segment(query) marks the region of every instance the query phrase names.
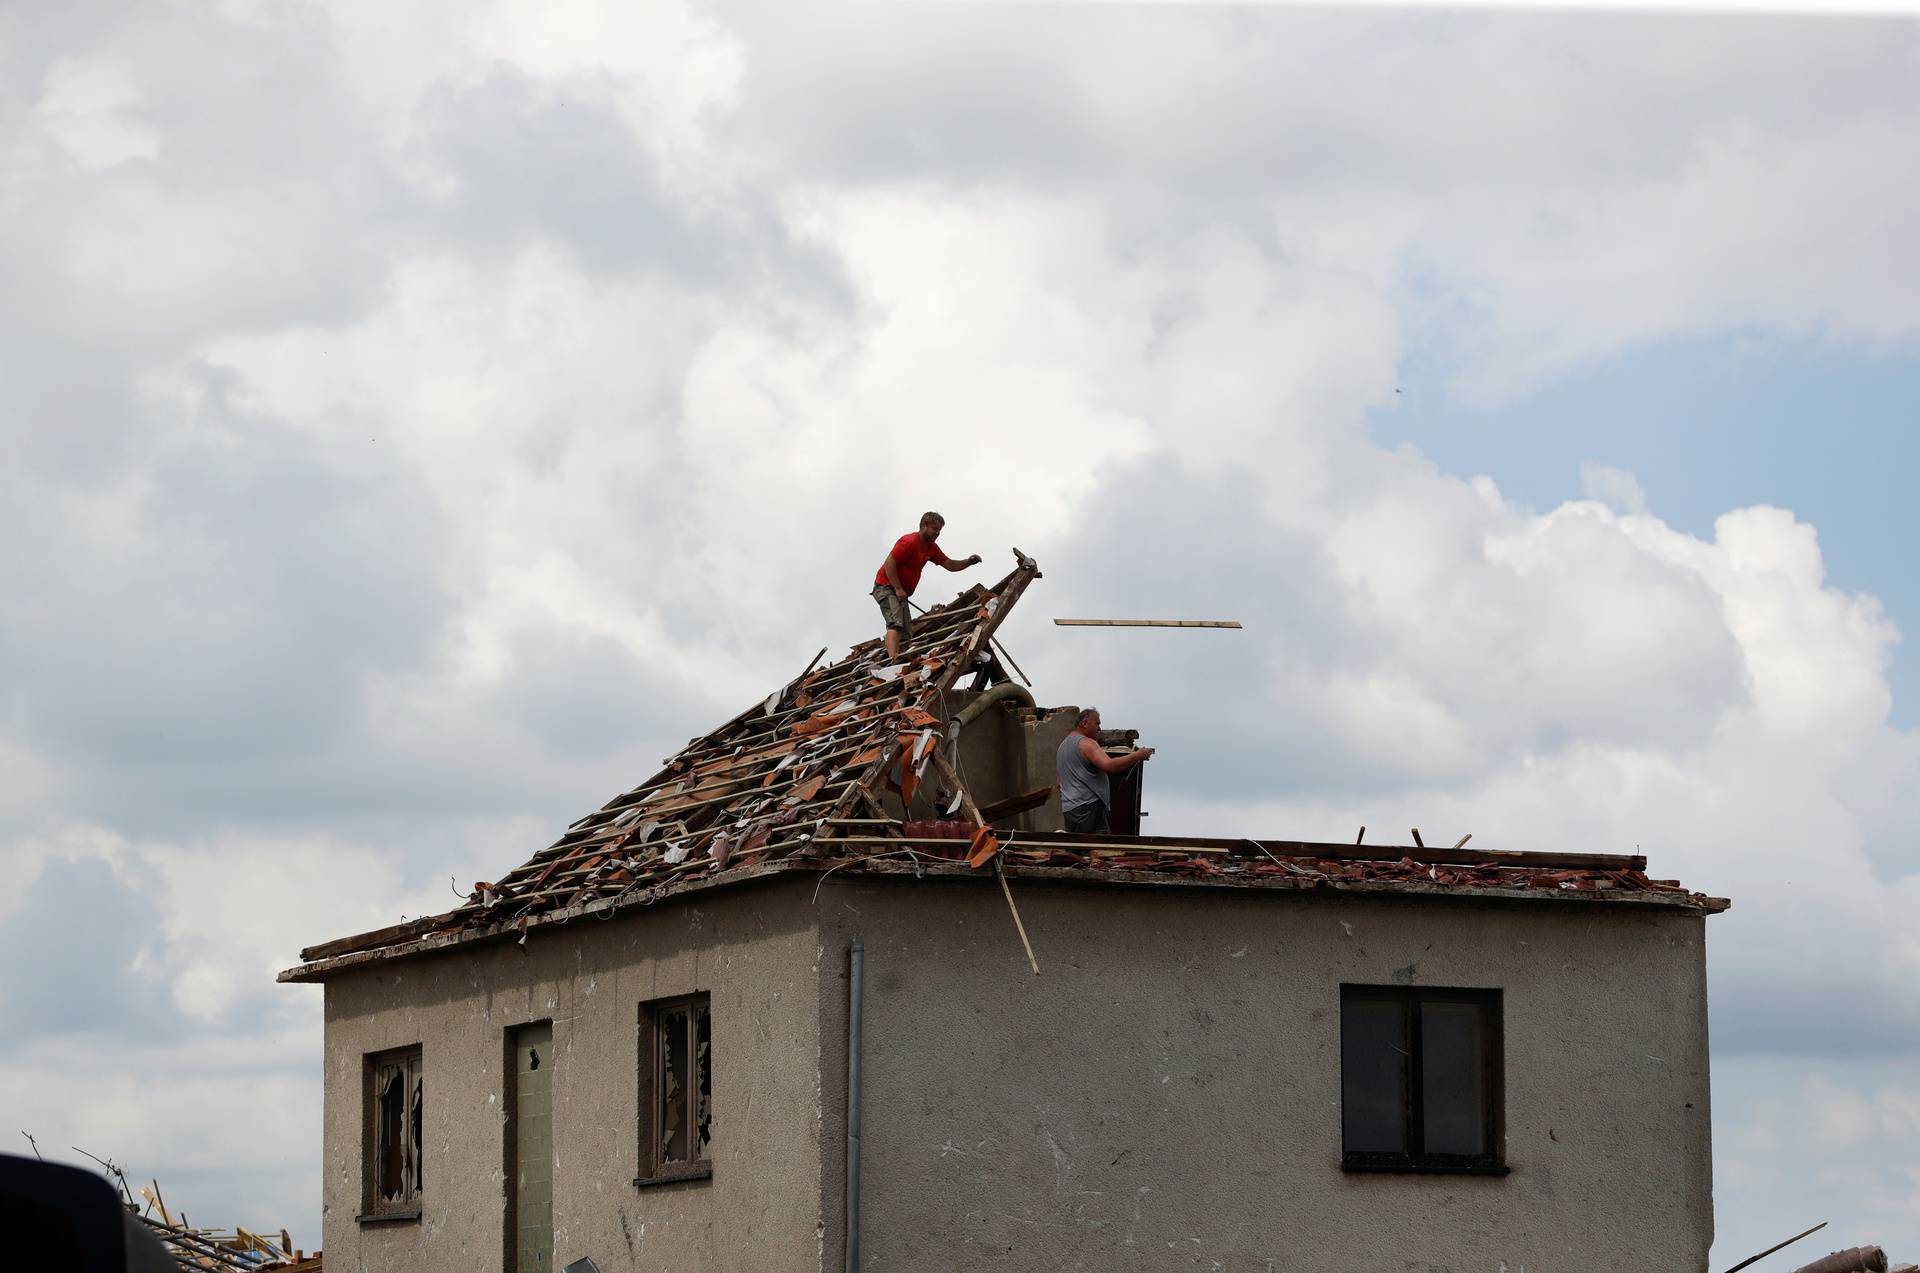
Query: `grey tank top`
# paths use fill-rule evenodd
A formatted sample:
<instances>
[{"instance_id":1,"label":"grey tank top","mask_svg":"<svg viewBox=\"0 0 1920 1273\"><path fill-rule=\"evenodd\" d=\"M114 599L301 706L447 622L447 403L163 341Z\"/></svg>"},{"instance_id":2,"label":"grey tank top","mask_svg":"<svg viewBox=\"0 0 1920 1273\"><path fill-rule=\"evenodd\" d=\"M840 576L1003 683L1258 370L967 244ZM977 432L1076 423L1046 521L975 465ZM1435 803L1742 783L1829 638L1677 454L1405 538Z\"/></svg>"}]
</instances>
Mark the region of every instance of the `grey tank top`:
<instances>
[{"instance_id":1,"label":"grey tank top","mask_svg":"<svg viewBox=\"0 0 1920 1273\"><path fill-rule=\"evenodd\" d=\"M1062 810L1072 809L1096 802L1111 807L1109 776L1098 769L1080 753L1079 743L1086 736L1076 731L1068 734L1058 747L1056 754L1056 767Z\"/></svg>"}]
</instances>

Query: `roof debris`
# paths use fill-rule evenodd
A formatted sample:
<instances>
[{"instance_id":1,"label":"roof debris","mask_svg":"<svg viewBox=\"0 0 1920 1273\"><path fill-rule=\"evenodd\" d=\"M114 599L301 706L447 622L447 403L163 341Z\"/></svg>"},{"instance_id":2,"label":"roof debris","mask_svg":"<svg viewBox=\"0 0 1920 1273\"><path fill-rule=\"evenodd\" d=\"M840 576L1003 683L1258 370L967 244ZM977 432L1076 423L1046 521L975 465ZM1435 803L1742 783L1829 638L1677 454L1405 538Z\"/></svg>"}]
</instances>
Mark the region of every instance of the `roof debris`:
<instances>
[{"instance_id":1,"label":"roof debris","mask_svg":"<svg viewBox=\"0 0 1920 1273\"><path fill-rule=\"evenodd\" d=\"M295 1250L284 1229L279 1235L281 1245L241 1227L224 1230L168 1224L150 1214L137 1217L183 1270L243 1270L249 1273L323 1273L323 1255Z\"/></svg>"},{"instance_id":2,"label":"roof debris","mask_svg":"<svg viewBox=\"0 0 1920 1273\"><path fill-rule=\"evenodd\" d=\"M128 1196L128 1207L183 1270L298 1270L302 1273L320 1273L323 1259L318 1251L309 1258L304 1251L296 1251L286 1229L279 1230L277 1244L270 1238L236 1225L230 1230L192 1226L183 1212L177 1217L168 1211L156 1179L139 1190L146 1207L140 1210ZM123 1193L127 1191L124 1174L109 1165L110 1174L118 1175Z\"/></svg>"},{"instance_id":3,"label":"roof debris","mask_svg":"<svg viewBox=\"0 0 1920 1273\"><path fill-rule=\"evenodd\" d=\"M1795 1273L1889 1273L1888 1258L1880 1247L1858 1247L1836 1252L1799 1268ZM1915 1266L1906 1263L1892 1273L1911 1273Z\"/></svg>"},{"instance_id":4,"label":"roof debris","mask_svg":"<svg viewBox=\"0 0 1920 1273\"><path fill-rule=\"evenodd\" d=\"M246 1273L323 1273L323 1253L316 1251L310 1255L295 1248L287 1229L279 1229L277 1244L270 1232L266 1235L235 1225L231 1230L193 1226L183 1211L177 1215L168 1210L156 1178L140 1189L137 1202L124 1169L111 1159L100 1157L76 1146L74 1150L95 1161L117 1187L128 1215L156 1239L164 1251L182 1270L237 1270ZM34 1137L24 1132L37 1157L41 1157Z\"/></svg>"},{"instance_id":5,"label":"roof debris","mask_svg":"<svg viewBox=\"0 0 1920 1273\"><path fill-rule=\"evenodd\" d=\"M619 899L724 871L798 857L831 858L833 851L815 843L832 823L862 810L879 814L878 794L885 786L911 794L933 755L943 697L962 676L979 672L991 658L987 643L1029 583L1040 576L1036 563L1015 549L1016 567L992 587L973 586L919 620L897 663L889 663L880 639L864 641L836 664L813 668L704 737L694 739L655 776L574 823L558 841L498 881L477 883L465 903L448 913L304 950L301 958L313 960L427 936L525 920L595 900Z\"/></svg>"},{"instance_id":6,"label":"roof debris","mask_svg":"<svg viewBox=\"0 0 1920 1273\"><path fill-rule=\"evenodd\" d=\"M477 883L463 903L450 912L306 948L284 980L308 980L334 966L497 935L524 937L529 926L641 904L711 883L756 877L775 870L964 873L992 862L1013 874L1281 888L1424 891L1660 902L1713 912L1729 904L1645 875L1645 858L1627 855L1522 853L1453 849L1018 831L994 825L1047 800L1046 787L979 808L945 755L948 694L964 676L1002 677L992 637L1040 570L1015 548L1016 567L994 585L972 587L925 613L895 659L877 638L860 643L841 661L821 667L819 654L799 676L668 760L659 773L571 825L557 841L499 880ZM903 821L890 815L881 795L894 792L910 812L923 776L947 791L941 812L967 811L969 821Z\"/></svg>"}]
</instances>

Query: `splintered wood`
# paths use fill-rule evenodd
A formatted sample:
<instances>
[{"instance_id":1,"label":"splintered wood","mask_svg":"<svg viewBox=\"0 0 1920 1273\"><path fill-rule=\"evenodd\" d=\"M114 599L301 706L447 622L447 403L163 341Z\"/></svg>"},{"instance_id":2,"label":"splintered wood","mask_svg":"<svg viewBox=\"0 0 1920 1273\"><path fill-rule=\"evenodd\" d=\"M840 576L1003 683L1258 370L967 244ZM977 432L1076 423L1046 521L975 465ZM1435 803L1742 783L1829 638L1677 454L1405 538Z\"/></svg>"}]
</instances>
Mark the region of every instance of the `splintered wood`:
<instances>
[{"instance_id":1,"label":"splintered wood","mask_svg":"<svg viewBox=\"0 0 1920 1273\"><path fill-rule=\"evenodd\" d=\"M790 858L832 856L837 820L870 810L883 787L908 798L939 752L944 699L956 682L989 666L992 635L1040 570L1016 549L1016 568L992 586L975 586L918 619L897 660L889 660L879 639L863 642L837 663L809 669L705 737L695 738L656 775L573 824L561 838L498 881L476 883L465 903L443 916L310 948L302 959L326 958L469 929L522 926L533 917L594 902L640 896L722 870ZM941 759L941 774L978 824L986 821Z\"/></svg>"},{"instance_id":2,"label":"splintered wood","mask_svg":"<svg viewBox=\"0 0 1920 1273\"><path fill-rule=\"evenodd\" d=\"M268 1236L237 1225L228 1230L190 1226L184 1214L176 1216L168 1211L156 1180L140 1190L146 1209L133 1208L137 1217L183 1270L297 1270L301 1273L321 1273L323 1259L317 1251L312 1257L294 1248L287 1229Z\"/></svg>"},{"instance_id":3,"label":"splintered wood","mask_svg":"<svg viewBox=\"0 0 1920 1273\"><path fill-rule=\"evenodd\" d=\"M975 586L921 616L897 657L889 657L878 637L855 646L846 658L823 667L818 654L799 675L710 733L692 740L655 775L572 824L558 840L495 882L480 881L454 911L303 949L308 968L281 974L285 980L319 979L321 960L382 958L410 949L504 936L526 945L530 927L652 902L718 875L772 870L955 872L993 867L1031 961L1031 946L1007 881L1032 871L1063 880L1088 871L1113 879L1204 882L1255 887L1547 890L1560 897L1651 898L1718 911L1729 904L1646 876L1644 857L1600 854L1523 854L1470 848L1464 835L1450 848L1427 848L1416 829L1413 846L1367 845L1363 826L1352 845L1261 840L1038 832L1005 828L1005 821L1054 797L1051 785L1005 796L983 808L950 757L948 696L963 677L1005 677L993 652L993 636L1040 570L1015 549L1016 567L992 586ZM1228 620L1056 619L1062 626L1239 628Z\"/></svg>"}]
</instances>

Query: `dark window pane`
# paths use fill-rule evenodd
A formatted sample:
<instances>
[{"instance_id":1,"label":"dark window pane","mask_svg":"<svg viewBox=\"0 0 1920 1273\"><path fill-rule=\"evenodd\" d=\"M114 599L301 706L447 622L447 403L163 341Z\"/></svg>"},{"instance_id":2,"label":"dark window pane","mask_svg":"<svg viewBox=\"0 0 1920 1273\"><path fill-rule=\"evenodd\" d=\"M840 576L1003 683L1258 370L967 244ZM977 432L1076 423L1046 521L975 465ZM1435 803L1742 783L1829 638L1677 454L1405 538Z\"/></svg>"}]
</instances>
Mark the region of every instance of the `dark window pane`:
<instances>
[{"instance_id":1,"label":"dark window pane","mask_svg":"<svg viewBox=\"0 0 1920 1273\"><path fill-rule=\"evenodd\" d=\"M709 1158L712 1138L711 1083L711 1030L709 1005L703 1001L694 1007L694 1065L696 1076L693 1091L696 1157L703 1161Z\"/></svg>"},{"instance_id":2,"label":"dark window pane","mask_svg":"<svg viewBox=\"0 0 1920 1273\"><path fill-rule=\"evenodd\" d=\"M1485 1009L1479 1002L1425 1002L1421 1004L1423 1134L1425 1153L1482 1155L1489 1151L1486 1135L1486 1079L1487 1071Z\"/></svg>"},{"instance_id":3,"label":"dark window pane","mask_svg":"<svg viewBox=\"0 0 1920 1273\"><path fill-rule=\"evenodd\" d=\"M690 1160L690 1130L688 1112L690 1081L688 1011L684 1006L660 1011L657 1020L657 1035L660 1051L657 1109L659 1136L659 1158L662 1163L684 1163Z\"/></svg>"},{"instance_id":4,"label":"dark window pane","mask_svg":"<svg viewBox=\"0 0 1920 1273\"><path fill-rule=\"evenodd\" d=\"M406 1123L406 1084L403 1064L382 1065L376 1072L375 1087L377 1096L376 1169L376 1196L384 1202L396 1202L405 1195L405 1173L403 1169L404 1131Z\"/></svg>"},{"instance_id":5,"label":"dark window pane","mask_svg":"<svg viewBox=\"0 0 1920 1273\"><path fill-rule=\"evenodd\" d=\"M1343 1140L1346 1153L1406 1152L1407 1079L1409 1058L1406 1040L1406 1011L1399 1001L1355 997L1342 1001Z\"/></svg>"},{"instance_id":6,"label":"dark window pane","mask_svg":"<svg viewBox=\"0 0 1920 1273\"><path fill-rule=\"evenodd\" d=\"M411 1166L411 1192L417 1194L421 1192L424 1184L422 1118L423 1096L423 1079L418 1058L413 1058L409 1065L412 1081L409 1117L409 1130L408 1155Z\"/></svg>"}]
</instances>

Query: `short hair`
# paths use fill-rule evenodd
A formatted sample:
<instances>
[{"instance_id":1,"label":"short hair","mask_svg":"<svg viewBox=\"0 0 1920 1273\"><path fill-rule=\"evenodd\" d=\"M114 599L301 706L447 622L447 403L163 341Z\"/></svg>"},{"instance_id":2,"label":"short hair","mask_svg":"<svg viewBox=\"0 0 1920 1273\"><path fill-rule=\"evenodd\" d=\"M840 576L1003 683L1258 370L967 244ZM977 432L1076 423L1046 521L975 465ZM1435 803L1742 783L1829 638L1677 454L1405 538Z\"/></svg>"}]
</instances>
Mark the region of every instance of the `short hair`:
<instances>
[{"instance_id":1,"label":"short hair","mask_svg":"<svg viewBox=\"0 0 1920 1273\"><path fill-rule=\"evenodd\" d=\"M945 519L940 513L931 510L923 513L918 525L924 526L931 523L944 527Z\"/></svg>"},{"instance_id":2,"label":"short hair","mask_svg":"<svg viewBox=\"0 0 1920 1273\"><path fill-rule=\"evenodd\" d=\"M1085 725L1100 715L1098 708L1088 707L1081 710L1077 715L1075 723L1076 728Z\"/></svg>"}]
</instances>

